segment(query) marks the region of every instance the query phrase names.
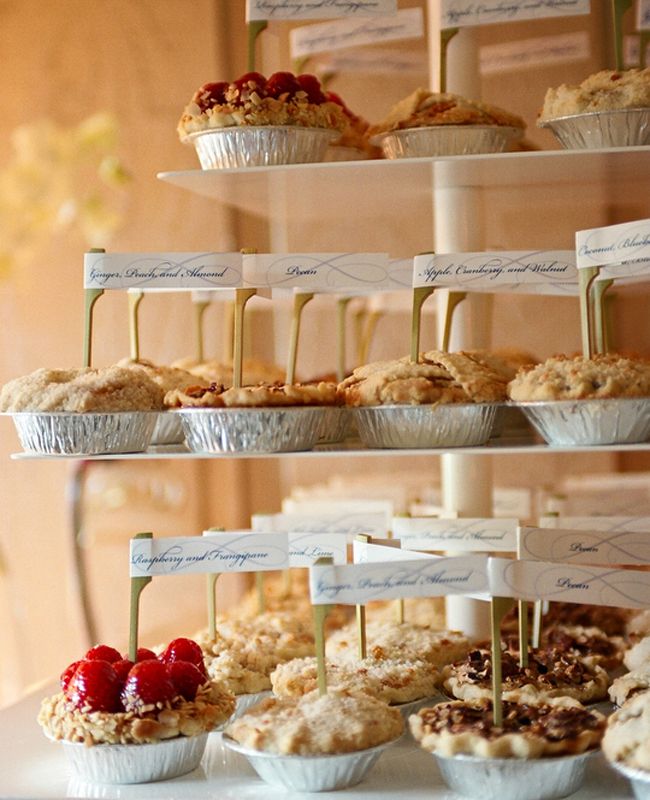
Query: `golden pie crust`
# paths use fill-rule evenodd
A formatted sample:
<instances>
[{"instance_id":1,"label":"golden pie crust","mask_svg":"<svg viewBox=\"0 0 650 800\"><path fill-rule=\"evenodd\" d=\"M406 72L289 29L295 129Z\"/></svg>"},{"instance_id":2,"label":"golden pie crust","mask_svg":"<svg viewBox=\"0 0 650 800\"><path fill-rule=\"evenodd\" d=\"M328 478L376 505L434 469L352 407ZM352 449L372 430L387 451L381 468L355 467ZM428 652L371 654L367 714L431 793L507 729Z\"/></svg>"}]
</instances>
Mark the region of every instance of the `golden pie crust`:
<instances>
[{"instance_id":1,"label":"golden pie crust","mask_svg":"<svg viewBox=\"0 0 650 800\"><path fill-rule=\"evenodd\" d=\"M214 359L200 361L193 358L182 358L172 363L172 367L182 369L199 378L207 385L212 383L221 384L225 387L230 387L233 383L233 362L225 362ZM247 385L255 385L261 383L266 383L270 384L281 383L285 382L285 369L260 359L244 358L242 364L242 384ZM194 378L185 385L195 384L198 382Z\"/></svg>"},{"instance_id":2,"label":"golden pie crust","mask_svg":"<svg viewBox=\"0 0 650 800\"><path fill-rule=\"evenodd\" d=\"M539 122L566 116L584 113L639 108L646 108L650 106L650 68L617 71L611 70L603 70L588 76L580 85L571 85L563 84L556 88L549 88L546 93L542 110L539 118Z\"/></svg>"},{"instance_id":3,"label":"golden pie crust","mask_svg":"<svg viewBox=\"0 0 650 800\"><path fill-rule=\"evenodd\" d=\"M608 691L610 700L617 706L621 706L633 697L650 689L650 663L643 668L630 671L614 679Z\"/></svg>"},{"instance_id":4,"label":"golden pie crust","mask_svg":"<svg viewBox=\"0 0 650 800\"><path fill-rule=\"evenodd\" d=\"M607 759L614 762L621 762L630 767L650 771L650 694L646 692L632 697L623 707L613 713L608 719L607 727L602 744L603 751Z\"/></svg>"},{"instance_id":5,"label":"golden pie crust","mask_svg":"<svg viewBox=\"0 0 650 800\"><path fill-rule=\"evenodd\" d=\"M323 695L316 691L297 697L267 698L233 721L226 729L226 734L245 746L257 750L285 755L329 755L359 751L391 741L400 736L403 730L403 723L400 711L364 693L352 693L337 689L331 689Z\"/></svg>"},{"instance_id":6,"label":"golden pie crust","mask_svg":"<svg viewBox=\"0 0 650 800\"><path fill-rule=\"evenodd\" d=\"M368 658L349 664L327 663L327 686L341 688L353 692L362 691L389 704L397 704L410 702L435 695L439 675L437 669L427 662L404 659L379 659ZM317 689L317 664L316 657L292 660L278 666L270 676L273 691L277 696L292 697L304 695Z\"/></svg>"},{"instance_id":7,"label":"golden pie crust","mask_svg":"<svg viewBox=\"0 0 650 800\"><path fill-rule=\"evenodd\" d=\"M265 384L226 389L221 385L212 384L208 387L193 386L183 390L174 390L166 394L165 403L170 407L220 408L317 406L338 404L339 398L336 384L332 382L322 382L315 384L285 384L281 385Z\"/></svg>"},{"instance_id":8,"label":"golden pie crust","mask_svg":"<svg viewBox=\"0 0 650 800\"><path fill-rule=\"evenodd\" d=\"M162 410L164 393L161 387L142 371L137 371L114 365L105 368L39 369L28 375L17 378L4 385L0 391L0 412L59 412L102 413Z\"/></svg>"},{"instance_id":9,"label":"golden pie crust","mask_svg":"<svg viewBox=\"0 0 650 800\"><path fill-rule=\"evenodd\" d=\"M102 711L86 712L75 708L62 692L43 700L38 717L38 722L52 739L80 743L90 746L100 744L145 744L182 736L195 736L212 730L226 721L235 710L235 697L224 686L213 682L207 682L198 690L195 700L189 702L178 697L172 701L143 707L137 714L133 711L111 713Z\"/></svg>"},{"instance_id":10,"label":"golden pie crust","mask_svg":"<svg viewBox=\"0 0 650 800\"><path fill-rule=\"evenodd\" d=\"M453 701L422 709L409 719L410 729L415 739L423 749L445 756L462 754L491 758L534 758L578 754L597 747L601 740L605 726L605 717L599 712L586 709L578 702L568 697L545 699L538 703L520 703L505 701L503 705L503 722L496 728L492 722L492 700Z\"/></svg>"},{"instance_id":11,"label":"golden pie crust","mask_svg":"<svg viewBox=\"0 0 650 800\"><path fill-rule=\"evenodd\" d=\"M523 368L508 386L508 393L510 398L517 401L544 401L601 398L650 397L650 362L640 359L627 358L614 354L605 354L588 358L582 357L554 356L530 369Z\"/></svg>"}]
</instances>

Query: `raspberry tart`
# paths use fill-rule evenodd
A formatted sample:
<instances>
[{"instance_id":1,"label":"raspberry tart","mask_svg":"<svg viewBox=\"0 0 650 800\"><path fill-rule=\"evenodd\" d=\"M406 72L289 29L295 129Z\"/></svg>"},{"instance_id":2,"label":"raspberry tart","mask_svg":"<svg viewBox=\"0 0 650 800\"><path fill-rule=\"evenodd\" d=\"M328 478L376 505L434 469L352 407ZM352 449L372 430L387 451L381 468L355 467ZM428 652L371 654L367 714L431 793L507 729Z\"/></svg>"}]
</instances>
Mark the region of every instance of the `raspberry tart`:
<instances>
[{"instance_id":1,"label":"raspberry tart","mask_svg":"<svg viewBox=\"0 0 650 800\"><path fill-rule=\"evenodd\" d=\"M232 82L206 83L196 91L183 113L177 127L180 141L194 143L202 168L232 168L321 161L327 146L346 127L346 117L341 107L326 97L317 78L310 74L295 75L290 72L276 72L268 78L257 72L249 72Z\"/></svg>"},{"instance_id":2,"label":"raspberry tart","mask_svg":"<svg viewBox=\"0 0 650 800\"><path fill-rule=\"evenodd\" d=\"M139 783L168 779L192 771L200 762L209 732L226 722L235 709L235 697L221 685L208 678L200 647L190 639L174 639L158 657L151 651L141 648L134 664L113 648L103 645L92 648L79 660L68 666L61 675L61 692L42 701L38 720L48 738L63 742L73 771L82 779L100 783Z\"/></svg>"}]
</instances>

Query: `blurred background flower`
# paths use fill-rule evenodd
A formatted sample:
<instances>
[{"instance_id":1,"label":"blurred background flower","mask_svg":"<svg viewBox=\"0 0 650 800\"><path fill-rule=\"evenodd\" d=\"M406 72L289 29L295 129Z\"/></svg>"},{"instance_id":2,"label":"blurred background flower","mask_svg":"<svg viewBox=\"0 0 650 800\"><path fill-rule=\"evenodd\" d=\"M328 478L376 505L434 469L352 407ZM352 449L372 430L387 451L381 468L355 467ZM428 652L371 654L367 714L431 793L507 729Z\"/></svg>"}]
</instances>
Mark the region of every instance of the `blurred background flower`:
<instances>
[{"instance_id":1,"label":"blurred background flower","mask_svg":"<svg viewBox=\"0 0 650 800\"><path fill-rule=\"evenodd\" d=\"M0 172L0 278L33 259L50 236L66 230L77 229L88 246L105 247L122 223L124 198L130 176L115 152L118 140L118 125L109 113L99 112L70 127L59 126L49 119L19 126L11 135L12 157Z\"/></svg>"}]
</instances>

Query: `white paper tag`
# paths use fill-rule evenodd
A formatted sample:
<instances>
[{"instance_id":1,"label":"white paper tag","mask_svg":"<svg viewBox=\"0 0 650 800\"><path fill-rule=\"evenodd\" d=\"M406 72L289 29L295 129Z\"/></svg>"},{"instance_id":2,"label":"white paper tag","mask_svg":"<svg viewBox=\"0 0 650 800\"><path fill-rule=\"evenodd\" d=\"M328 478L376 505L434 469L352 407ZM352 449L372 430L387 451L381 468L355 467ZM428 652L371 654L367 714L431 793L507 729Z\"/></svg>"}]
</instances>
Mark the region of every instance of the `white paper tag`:
<instances>
[{"instance_id":1,"label":"white paper tag","mask_svg":"<svg viewBox=\"0 0 650 800\"><path fill-rule=\"evenodd\" d=\"M433 286L480 292L514 292L571 295L578 295L578 276L575 264L575 253L571 251L513 251L451 254L433 254L419 255L414 258L413 287Z\"/></svg>"},{"instance_id":2,"label":"white paper tag","mask_svg":"<svg viewBox=\"0 0 650 800\"><path fill-rule=\"evenodd\" d=\"M347 51L336 51L332 54L316 56L313 69L320 74L330 72L349 72L375 74L399 73L401 75L426 75L427 69L426 55L422 52L404 51L390 48L374 47L368 47Z\"/></svg>"},{"instance_id":3,"label":"white paper tag","mask_svg":"<svg viewBox=\"0 0 650 800\"><path fill-rule=\"evenodd\" d=\"M307 533L293 533L287 533L289 546L289 563L291 567L308 567L313 565L317 559L326 557L332 558L334 564L345 564L347 560L347 539L339 534Z\"/></svg>"},{"instance_id":4,"label":"white paper tag","mask_svg":"<svg viewBox=\"0 0 650 800\"><path fill-rule=\"evenodd\" d=\"M319 19L341 17L369 17L396 13L397 7L397 0L246 0L246 18L247 22L258 20L282 20Z\"/></svg>"},{"instance_id":5,"label":"white paper tag","mask_svg":"<svg viewBox=\"0 0 650 800\"><path fill-rule=\"evenodd\" d=\"M169 537L157 539L132 539L130 543L130 577L182 574L238 572L247 572L283 569L289 567L287 534L255 534L247 531L209 532L199 537Z\"/></svg>"},{"instance_id":6,"label":"white paper tag","mask_svg":"<svg viewBox=\"0 0 650 800\"><path fill-rule=\"evenodd\" d=\"M556 517L541 517L540 522L540 528L564 528L576 530L593 530L611 532L636 531L650 532L650 517L632 516L560 516Z\"/></svg>"},{"instance_id":7,"label":"white paper tag","mask_svg":"<svg viewBox=\"0 0 650 800\"><path fill-rule=\"evenodd\" d=\"M174 253L84 253L84 288L109 289L140 288L195 289L203 288L242 287L242 253Z\"/></svg>"},{"instance_id":8,"label":"white paper tag","mask_svg":"<svg viewBox=\"0 0 650 800\"><path fill-rule=\"evenodd\" d=\"M577 31L558 35L515 40L481 47L479 51L480 72L484 75L491 75L511 71L571 62L588 59L590 55L589 36L588 31Z\"/></svg>"},{"instance_id":9,"label":"white paper tag","mask_svg":"<svg viewBox=\"0 0 650 800\"><path fill-rule=\"evenodd\" d=\"M646 219L576 232L576 251L578 268L582 268L594 266L612 266L612 274L626 275L626 269L634 269L633 265L624 265L623 262L647 259L650 266L650 220ZM647 264L641 267L646 268Z\"/></svg>"},{"instance_id":10,"label":"white paper tag","mask_svg":"<svg viewBox=\"0 0 650 800\"><path fill-rule=\"evenodd\" d=\"M590 0L489 0L485 2L475 2L475 0L441 0L441 28L448 28L481 25L525 20L589 14L590 10Z\"/></svg>"},{"instance_id":11,"label":"white paper tag","mask_svg":"<svg viewBox=\"0 0 650 800\"><path fill-rule=\"evenodd\" d=\"M338 566L313 566L310 571L310 591L312 603L317 604L339 603L356 605L365 604L372 600L422 596L429 597L453 594L470 594L484 591L488 588L487 575L487 559L482 556L466 556L457 558L431 558L392 562L342 565Z\"/></svg>"},{"instance_id":12,"label":"white paper tag","mask_svg":"<svg viewBox=\"0 0 650 800\"><path fill-rule=\"evenodd\" d=\"M256 514L252 516L251 525L253 530L257 532L283 532L292 533L331 534L345 537L346 541L351 541L355 535L366 534L374 537L385 536L388 530L387 514L383 511L378 513L356 512L345 512L303 514L299 513L285 514Z\"/></svg>"},{"instance_id":13,"label":"white paper tag","mask_svg":"<svg viewBox=\"0 0 650 800\"><path fill-rule=\"evenodd\" d=\"M518 530L519 557L523 559L570 562L583 564L604 565L612 564L627 565L650 564L650 531L625 531L617 532L598 530L584 530L561 528L554 529L530 527L523 527Z\"/></svg>"},{"instance_id":14,"label":"white paper tag","mask_svg":"<svg viewBox=\"0 0 650 800\"><path fill-rule=\"evenodd\" d=\"M496 551L515 552L518 519L498 519L494 518L478 519L462 518L454 520L443 519L394 517L392 525L393 536L401 539L403 548L414 550L449 550L461 552L477 552Z\"/></svg>"},{"instance_id":15,"label":"white paper tag","mask_svg":"<svg viewBox=\"0 0 650 800\"><path fill-rule=\"evenodd\" d=\"M364 45L414 38L421 38L424 34L423 13L421 8L403 9L389 16L360 20L349 19L313 25L296 27L290 31L290 48L292 58L299 58L321 52L327 52Z\"/></svg>"},{"instance_id":16,"label":"white paper tag","mask_svg":"<svg viewBox=\"0 0 650 800\"><path fill-rule=\"evenodd\" d=\"M351 291L356 289L371 290L389 287L388 258L386 253L309 253L307 254L252 254L243 256L244 281L246 285L268 287L274 289L286 289L297 288L309 291L334 292Z\"/></svg>"},{"instance_id":17,"label":"white paper tag","mask_svg":"<svg viewBox=\"0 0 650 800\"><path fill-rule=\"evenodd\" d=\"M636 0L636 31L650 30L650 0Z\"/></svg>"},{"instance_id":18,"label":"white paper tag","mask_svg":"<svg viewBox=\"0 0 650 800\"><path fill-rule=\"evenodd\" d=\"M646 608L650 606L650 582L645 571L549 562L514 560L491 557L488 564L490 593L494 596L513 597L526 600L544 600L594 604L608 606Z\"/></svg>"}]
</instances>

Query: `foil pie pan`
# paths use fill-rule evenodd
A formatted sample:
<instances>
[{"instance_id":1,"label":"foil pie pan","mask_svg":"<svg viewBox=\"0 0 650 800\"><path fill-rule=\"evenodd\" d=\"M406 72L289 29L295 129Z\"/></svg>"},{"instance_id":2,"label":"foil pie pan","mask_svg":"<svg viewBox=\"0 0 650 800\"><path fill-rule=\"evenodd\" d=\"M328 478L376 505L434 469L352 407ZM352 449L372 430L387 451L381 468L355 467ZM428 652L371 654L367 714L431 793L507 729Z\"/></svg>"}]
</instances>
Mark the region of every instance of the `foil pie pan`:
<instances>
[{"instance_id":1,"label":"foil pie pan","mask_svg":"<svg viewBox=\"0 0 650 800\"><path fill-rule=\"evenodd\" d=\"M328 144L339 135L338 131L322 128L311 128L299 126L256 126L244 125L199 131L188 135L187 140L194 144L202 169L232 168L318 162L323 160Z\"/></svg>"},{"instance_id":2,"label":"foil pie pan","mask_svg":"<svg viewBox=\"0 0 650 800\"><path fill-rule=\"evenodd\" d=\"M369 448L426 448L476 446L486 443L490 437L498 404L469 404L408 405L396 405L356 407L354 411L360 437L363 443Z\"/></svg>"},{"instance_id":3,"label":"foil pie pan","mask_svg":"<svg viewBox=\"0 0 650 800\"><path fill-rule=\"evenodd\" d=\"M650 108L641 108L594 112L565 116L538 122L539 127L549 127L565 149L588 149L611 148L644 145L650 144Z\"/></svg>"},{"instance_id":4,"label":"foil pie pan","mask_svg":"<svg viewBox=\"0 0 650 800\"><path fill-rule=\"evenodd\" d=\"M160 412L141 411L135 412L95 413L51 412L19 412L11 414L23 449L27 452L43 454L87 455L114 453L142 452L150 443L152 434Z\"/></svg>"},{"instance_id":5,"label":"foil pie pan","mask_svg":"<svg viewBox=\"0 0 650 800\"><path fill-rule=\"evenodd\" d=\"M181 444L184 440L184 435L182 423L175 411L160 412L151 437L151 445Z\"/></svg>"},{"instance_id":6,"label":"foil pie pan","mask_svg":"<svg viewBox=\"0 0 650 800\"><path fill-rule=\"evenodd\" d=\"M550 445L563 446L600 445L645 442L650 436L650 398L612 398L610 399L593 399L531 402L518 404L545 441Z\"/></svg>"},{"instance_id":7,"label":"foil pie pan","mask_svg":"<svg viewBox=\"0 0 650 800\"><path fill-rule=\"evenodd\" d=\"M397 740L363 750L344 754L304 756L300 755L284 755L256 750L243 746L224 733L222 740L225 747L245 756L262 780L274 786L281 786L294 791L315 792L338 790L357 785L364 779L385 749L394 744Z\"/></svg>"},{"instance_id":8,"label":"foil pie pan","mask_svg":"<svg viewBox=\"0 0 650 800\"><path fill-rule=\"evenodd\" d=\"M92 783L115 784L131 784L152 782L171 779L188 773L197 768L202 758L208 738L208 732L194 736L181 736L150 744L100 744L89 747L82 743L62 741L67 760L75 777Z\"/></svg>"},{"instance_id":9,"label":"foil pie pan","mask_svg":"<svg viewBox=\"0 0 650 800\"><path fill-rule=\"evenodd\" d=\"M322 416L325 407L319 406L303 407L229 408L205 409L196 408L182 409L176 412L181 418L187 444L191 451L213 453L266 453L310 450L318 441Z\"/></svg>"},{"instance_id":10,"label":"foil pie pan","mask_svg":"<svg viewBox=\"0 0 650 800\"><path fill-rule=\"evenodd\" d=\"M463 796L483 800L550 800L567 796L577 791L584 781L588 762L597 751L590 751L583 754L534 759L504 758L489 758L462 755L444 756L434 753L443 779L453 791Z\"/></svg>"},{"instance_id":11,"label":"foil pie pan","mask_svg":"<svg viewBox=\"0 0 650 800\"><path fill-rule=\"evenodd\" d=\"M650 773L645 770L629 767L619 762L608 761L609 766L628 779L634 794L635 800L650 800Z\"/></svg>"},{"instance_id":12,"label":"foil pie pan","mask_svg":"<svg viewBox=\"0 0 650 800\"><path fill-rule=\"evenodd\" d=\"M320 425L318 443L333 443L340 442L352 434L354 430L352 410L345 406L325 406Z\"/></svg>"},{"instance_id":13,"label":"foil pie pan","mask_svg":"<svg viewBox=\"0 0 650 800\"><path fill-rule=\"evenodd\" d=\"M512 142L523 135L521 129L512 127L492 125L439 125L435 126L402 129L380 134L371 138L372 143L381 146L385 158L390 159L494 153L506 151Z\"/></svg>"}]
</instances>

